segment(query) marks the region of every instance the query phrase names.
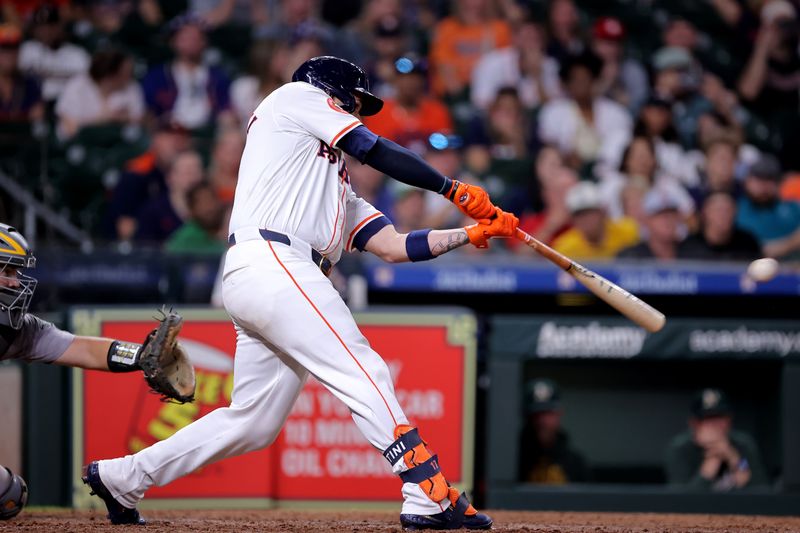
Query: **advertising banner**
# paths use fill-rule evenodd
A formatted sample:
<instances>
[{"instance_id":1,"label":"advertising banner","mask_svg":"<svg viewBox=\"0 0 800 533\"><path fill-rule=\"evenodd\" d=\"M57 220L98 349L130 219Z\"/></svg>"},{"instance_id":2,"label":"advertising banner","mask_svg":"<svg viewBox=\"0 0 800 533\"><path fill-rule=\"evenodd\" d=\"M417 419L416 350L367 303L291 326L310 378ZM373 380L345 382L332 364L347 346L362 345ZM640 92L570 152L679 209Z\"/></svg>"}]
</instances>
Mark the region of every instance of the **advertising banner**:
<instances>
[{"instance_id":1,"label":"advertising banner","mask_svg":"<svg viewBox=\"0 0 800 533\"><path fill-rule=\"evenodd\" d=\"M150 489L145 500L163 506L187 506L247 507L268 506L283 500L386 502L400 500L400 485L383 456L364 439L351 419L348 408L311 376L276 442L262 450L209 465L166 486ZM475 321L469 313L427 311L423 314L395 312L366 312L355 317L372 347L384 358L392 375L399 401L406 414L438 454L448 481L468 490L472 482L475 357ZM133 453L166 438L215 409L227 406L231 400L236 334L228 316L220 310L180 310L186 319L180 338L197 370L196 402L183 405L162 402L149 391L140 373L118 374L74 371L75 449L74 470L92 460L117 457ZM109 309L94 310L78 309L71 314L75 332L140 342L153 326L152 311ZM75 505L91 505L84 488L76 483Z\"/></svg>"},{"instance_id":2,"label":"advertising banner","mask_svg":"<svg viewBox=\"0 0 800 533\"><path fill-rule=\"evenodd\" d=\"M624 318L610 317L562 317L548 318L536 317L502 316L493 318L490 350L493 357L570 359L593 358L625 359L634 358L665 359L748 358L773 358L800 357L800 320L758 320L669 318L664 328L657 333L651 334Z\"/></svg>"}]
</instances>

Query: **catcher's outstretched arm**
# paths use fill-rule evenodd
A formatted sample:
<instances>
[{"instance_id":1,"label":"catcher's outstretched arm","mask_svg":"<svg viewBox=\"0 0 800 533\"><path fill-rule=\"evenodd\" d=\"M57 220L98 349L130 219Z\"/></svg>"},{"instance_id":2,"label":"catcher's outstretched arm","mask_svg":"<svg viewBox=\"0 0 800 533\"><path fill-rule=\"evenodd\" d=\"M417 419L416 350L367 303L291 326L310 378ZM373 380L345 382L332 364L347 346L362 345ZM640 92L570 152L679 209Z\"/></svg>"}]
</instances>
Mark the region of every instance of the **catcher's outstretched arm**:
<instances>
[{"instance_id":1,"label":"catcher's outstretched arm","mask_svg":"<svg viewBox=\"0 0 800 533\"><path fill-rule=\"evenodd\" d=\"M94 370L109 371L108 360L109 349L114 341L112 339L96 337L76 336L65 352L55 361L55 364L66 366L82 368L88 370Z\"/></svg>"}]
</instances>

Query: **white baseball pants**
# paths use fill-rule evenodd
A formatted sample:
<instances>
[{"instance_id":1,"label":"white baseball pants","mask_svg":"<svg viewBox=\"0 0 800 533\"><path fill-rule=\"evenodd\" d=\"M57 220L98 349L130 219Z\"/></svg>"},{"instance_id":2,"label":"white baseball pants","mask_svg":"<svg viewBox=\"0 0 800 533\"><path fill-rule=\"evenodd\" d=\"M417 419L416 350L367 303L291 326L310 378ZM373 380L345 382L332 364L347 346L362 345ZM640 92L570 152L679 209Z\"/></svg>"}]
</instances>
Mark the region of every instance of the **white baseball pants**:
<instances>
[{"instance_id":1,"label":"white baseball pants","mask_svg":"<svg viewBox=\"0 0 800 533\"><path fill-rule=\"evenodd\" d=\"M238 331L234 367L234 383L231 406L217 409L165 439L133 455L99 462L101 479L115 498L124 505L133 508L151 485L161 486L216 461L266 447L276 439L309 373L347 405L358 428L375 448L383 452L394 440L394 427L408 422L396 398L388 367L360 332L348 308L330 282L306 255L296 248L259 239L238 243L227 252L223 283L223 301ZM404 482L402 513L423 515L439 513L449 505L449 500L432 502L416 484ZM396 473L406 469L401 458L392 468Z\"/></svg>"}]
</instances>

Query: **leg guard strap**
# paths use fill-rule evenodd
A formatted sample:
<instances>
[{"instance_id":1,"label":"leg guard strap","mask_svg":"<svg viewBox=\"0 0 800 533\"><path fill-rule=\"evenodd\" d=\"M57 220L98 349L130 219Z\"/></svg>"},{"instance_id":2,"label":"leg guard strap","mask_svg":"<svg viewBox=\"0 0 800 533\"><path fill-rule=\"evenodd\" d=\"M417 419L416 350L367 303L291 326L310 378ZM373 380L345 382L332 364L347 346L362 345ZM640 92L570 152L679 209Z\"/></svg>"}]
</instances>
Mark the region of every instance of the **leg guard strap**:
<instances>
[{"instance_id":1,"label":"leg guard strap","mask_svg":"<svg viewBox=\"0 0 800 533\"><path fill-rule=\"evenodd\" d=\"M417 428L414 428L403 434L392 443L387 449L383 451L383 455L392 466L402 457L416 446L425 444L419 436Z\"/></svg>"},{"instance_id":2,"label":"leg guard strap","mask_svg":"<svg viewBox=\"0 0 800 533\"><path fill-rule=\"evenodd\" d=\"M448 529L460 529L463 524L467 510L470 508L470 504L465 493L461 493L457 500L453 504L453 512L447 525Z\"/></svg>"},{"instance_id":3,"label":"leg guard strap","mask_svg":"<svg viewBox=\"0 0 800 533\"><path fill-rule=\"evenodd\" d=\"M433 455L430 459L405 471L400 473L399 476L404 483L414 483L419 484L431 478L441 472L438 461L438 455Z\"/></svg>"}]
</instances>

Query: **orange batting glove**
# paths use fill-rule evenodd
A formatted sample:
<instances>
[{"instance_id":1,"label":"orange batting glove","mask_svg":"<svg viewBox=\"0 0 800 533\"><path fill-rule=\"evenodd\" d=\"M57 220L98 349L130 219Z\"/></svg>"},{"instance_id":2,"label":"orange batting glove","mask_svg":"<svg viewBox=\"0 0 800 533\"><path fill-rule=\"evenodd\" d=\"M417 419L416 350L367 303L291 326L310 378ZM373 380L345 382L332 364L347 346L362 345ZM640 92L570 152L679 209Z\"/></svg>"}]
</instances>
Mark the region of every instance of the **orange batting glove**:
<instances>
[{"instance_id":1,"label":"orange batting glove","mask_svg":"<svg viewBox=\"0 0 800 533\"><path fill-rule=\"evenodd\" d=\"M479 221L489 219L494 213L496 208L490 200L488 193L481 187L461 182L456 180L452 180L452 185L450 189L444 193L444 196L456 205L463 213L472 218Z\"/></svg>"},{"instance_id":2,"label":"orange batting glove","mask_svg":"<svg viewBox=\"0 0 800 533\"><path fill-rule=\"evenodd\" d=\"M519 224L519 219L511 213L507 213L496 207L496 216L486 223L483 222L465 227L469 239L472 244L478 248L488 248L488 239L492 237L513 237Z\"/></svg>"}]
</instances>

